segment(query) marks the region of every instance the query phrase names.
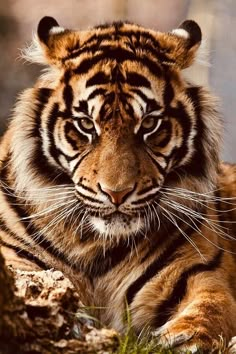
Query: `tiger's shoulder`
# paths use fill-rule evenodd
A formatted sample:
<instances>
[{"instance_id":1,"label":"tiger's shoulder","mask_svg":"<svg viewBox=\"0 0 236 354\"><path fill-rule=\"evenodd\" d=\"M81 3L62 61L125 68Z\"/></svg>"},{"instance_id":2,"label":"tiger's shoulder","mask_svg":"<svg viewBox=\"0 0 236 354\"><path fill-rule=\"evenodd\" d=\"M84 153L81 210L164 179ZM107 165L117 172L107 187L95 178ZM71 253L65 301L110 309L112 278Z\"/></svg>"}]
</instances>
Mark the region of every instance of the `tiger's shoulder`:
<instances>
[{"instance_id":1,"label":"tiger's shoulder","mask_svg":"<svg viewBox=\"0 0 236 354\"><path fill-rule=\"evenodd\" d=\"M228 162L222 162L220 165L219 170L218 183L221 187L222 185L223 193L226 195L224 196L228 196L232 195L236 196L236 164L226 163Z\"/></svg>"},{"instance_id":2,"label":"tiger's shoulder","mask_svg":"<svg viewBox=\"0 0 236 354\"><path fill-rule=\"evenodd\" d=\"M217 207L219 214L220 220L223 213L224 215L224 219L228 219L225 221L230 221L232 222L231 226L233 230L233 233L236 233L236 227L235 223L236 217L236 209L235 205L236 191L236 164L222 162L219 167L218 179L217 188L215 192L216 198Z\"/></svg>"}]
</instances>

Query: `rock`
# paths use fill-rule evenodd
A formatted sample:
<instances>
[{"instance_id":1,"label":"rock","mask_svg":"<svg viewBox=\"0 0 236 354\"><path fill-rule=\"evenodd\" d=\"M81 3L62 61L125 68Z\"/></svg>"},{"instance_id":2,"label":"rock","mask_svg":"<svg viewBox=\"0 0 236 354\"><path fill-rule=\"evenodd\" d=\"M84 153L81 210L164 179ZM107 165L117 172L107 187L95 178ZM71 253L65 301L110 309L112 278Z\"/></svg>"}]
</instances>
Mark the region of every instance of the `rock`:
<instances>
[{"instance_id":1,"label":"rock","mask_svg":"<svg viewBox=\"0 0 236 354\"><path fill-rule=\"evenodd\" d=\"M45 271L23 271L8 269L5 265L1 253L0 256L0 282L1 286L0 299L0 354L33 354L58 354L63 353L67 354L98 353L104 354L114 351L119 342L117 333L113 330L109 330L104 328L98 329L92 326L92 322L88 315L88 322L85 321L86 315L82 316L80 322L80 315L83 310L79 297L70 281L60 272L52 269Z\"/></svg>"}]
</instances>

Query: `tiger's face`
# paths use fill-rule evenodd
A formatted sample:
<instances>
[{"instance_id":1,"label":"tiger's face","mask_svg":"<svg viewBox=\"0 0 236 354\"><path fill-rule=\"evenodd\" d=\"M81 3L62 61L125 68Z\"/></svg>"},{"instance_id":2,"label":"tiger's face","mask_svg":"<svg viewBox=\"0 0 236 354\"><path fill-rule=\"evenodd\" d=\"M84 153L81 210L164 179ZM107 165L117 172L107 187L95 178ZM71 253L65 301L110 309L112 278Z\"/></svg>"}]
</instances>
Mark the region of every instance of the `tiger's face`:
<instances>
[{"instance_id":1,"label":"tiger's face","mask_svg":"<svg viewBox=\"0 0 236 354\"><path fill-rule=\"evenodd\" d=\"M39 25L38 34L48 60L52 65L60 67L60 75L42 115L41 134L43 150L49 162L67 174L73 182L78 202L82 204L86 215L86 221L97 234L112 237L127 237L142 232L146 233L151 224L144 216L151 208L154 224L159 222L158 207L161 201L162 186L171 184L181 170L181 178L185 178L186 173L193 178L208 172L203 162L210 157L201 146L205 134L202 120L196 106L200 106L201 96L200 92L189 87L180 75L180 69L190 65L201 39L200 30L195 24L188 21L186 26L170 34L156 33L131 24L115 24L94 29L87 32L68 32L57 25L53 19L45 18ZM202 166L195 166L201 160Z\"/></svg>"},{"instance_id":2,"label":"tiger's face","mask_svg":"<svg viewBox=\"0 0 236 354\"><path fill-rule=\"evenodd\" d=\"M171 103L173 107L173 113L165 102L166 87L164 75L157 78L149 72L145 66L136 64L128 64L114 65L113 61L92 70L82 77L72 76L62 89L60 94L71 99L68 118L64 116L66 107L59 105L58 110L55 114L56 122L53 133L59 153L58 158L59 162L70 175L74 183L77 197L84 205L90 215L90 223L94 230L101 233L129 235L145 228L143 220L147 206L158 200L160 187L164 184L165 177L172 168L183 161L177 157L179 150L185 143L186 147L191 147L191 141L183 141L183 127L178 121L185 105L181 101L181 95L175 95L173 90ZM186 125L192 125L191 112L182 117ZM182 100L187 98L183 95Z\"/></svg>"}]
</instances>

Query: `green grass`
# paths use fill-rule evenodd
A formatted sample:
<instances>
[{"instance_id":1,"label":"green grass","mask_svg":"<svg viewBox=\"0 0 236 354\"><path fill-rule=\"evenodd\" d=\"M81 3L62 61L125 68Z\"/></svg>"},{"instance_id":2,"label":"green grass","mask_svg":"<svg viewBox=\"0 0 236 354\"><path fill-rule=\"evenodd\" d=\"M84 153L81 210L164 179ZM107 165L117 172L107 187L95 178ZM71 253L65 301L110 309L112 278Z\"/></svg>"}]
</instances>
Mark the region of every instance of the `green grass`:
<instances>
[{"instance_id":1,"label":"green grass","mask_svg":"<svg viewBox=\"0 0 236 354\"><path fill-rule=\"evenodd\" d=\"M120 341L119 346L115 354L172 354L177 353L171 349L165 349L161 348L161 346L157 344L156 340L148 335L148 331L142 333L142 338L137 337L132 328L131 322L131 314L127 304L126 305L126 311L124 320L127 329L124 335L120 337Z\"/></svg>"},{"instance_id":2,"label":"green grass","mask_svg":"<svg viewBox=\"0 0 236 354\"><path fill-rule=\"evenodd\" d=\"M125 335L120 338L120 343L118 348L115 352L115 354L172 354L176 353L172 350L168 349L163 349L159 346L157 345L153 339L147 340L142 339L141 341L130 329Z\"/></svg>"},{"instance_id":3,"label":"green grass","mask_svg":"<svg viewBox=\"0 0 236 354\"><path fill-rule=\"evenodd\" d=\"M138 337L135 333L132 327L131 322L131 315L127 305L127 309L125 315L124 322L126 325L127 330L126 330L125 334L117 336L119 341L118 346L116 350L111 352L113 354L177 354L179 353L177 349L165 348L161 347L161 345L157 344L157 339L152 337L147 329L142 332L142 336ZM78 318L87 320L91 320L95 323L101 328L104 326L100 323L97 319L90 315L86 312L81 311L80 313L78 310L77 317ZM221 348L217 351L213 352L219 354L227 353L224 339L220 336ZM186 354L191 354L191 351L186 351ZM203 352L199 350L198 354L200 354Z\"/></svg>"},{"instance_id":4,"label":"green grass","mask_svg":"<svg viewBox=\"0 0 236 354\"><path fill-rule=\"evenodd\" d=\"M127 305L127 308L124 321L127 325L127 329L125 334L119 338L120 343L117 349L114 353L117 354L177 354L180 352L174 349L168 348L164 348L157 344L157 340L149 335L150 331L143 331L142 338L137 337L134 332L131 325L131 315ZM224 339L220 336L221 347L218 351L213 353L222 354L226 352L226 348ZM185 352L185 354L191 354L192 352L190 350ZM198 354L201 354L203 351L199 350Z\"/></svg>"},{"instance_id":5,"label":"green grass","mask_svg":"<svg viewBox=\"0 0 236 354\"><path fill-rule=\"evenodd\" d=\"M176 350L172 349L164 349L159 345L156 343L155 339L149 338L151 339L140 339L133 333L131 329L127 331L127 332L124 336L120 337L120 341L119 345L117 349L114 353L117 354L176 354L180 353ZM222 338L222 348L217 351L213 352L219 354L227 353L225 343ZM191 354L192 352L187 350L186 354ZM202 352L203 351L199 350L198 354L201 354Z\"/></svg>"}]
</instances>

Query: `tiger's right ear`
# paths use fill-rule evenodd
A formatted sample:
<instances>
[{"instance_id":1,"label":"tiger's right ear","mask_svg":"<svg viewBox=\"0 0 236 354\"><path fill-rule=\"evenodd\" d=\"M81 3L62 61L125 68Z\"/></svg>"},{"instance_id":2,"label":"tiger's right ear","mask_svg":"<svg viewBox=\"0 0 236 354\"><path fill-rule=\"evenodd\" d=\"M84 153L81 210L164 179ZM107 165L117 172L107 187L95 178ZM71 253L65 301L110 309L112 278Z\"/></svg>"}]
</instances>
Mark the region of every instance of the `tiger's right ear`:
<instances>
[{"instance_id":1,"label":"tiger's right ear","mask_svg":"<svg viewBox=\"0 0 236 354\"><path fill-rule=\"evenodd\" d=\"M67 57L68 54L71 49L77 47L79 44L79 38L78 31L72 31L64 28L60 26L56 20L52 17L46 16L41 19L38 25L37 31L37 35L34 36L32 44L24 51L23 55L26 60L36 63L39 63L45 65L54 65L60 67L62 63L63 58Z\"/></svg>"}]
</instances>

